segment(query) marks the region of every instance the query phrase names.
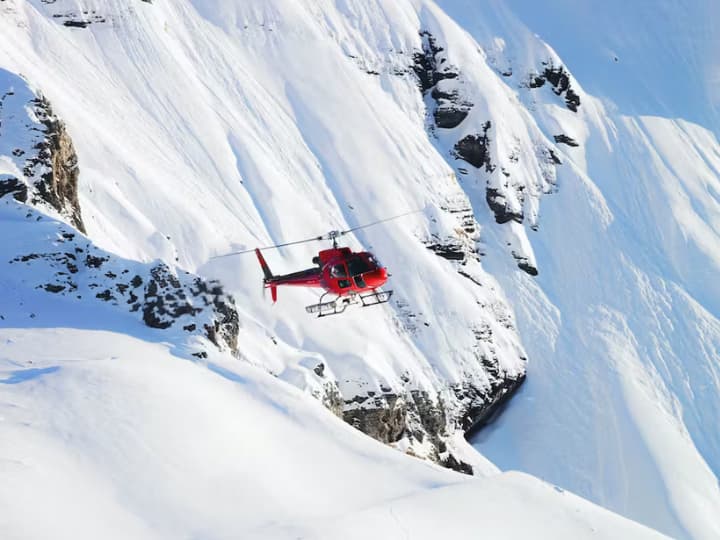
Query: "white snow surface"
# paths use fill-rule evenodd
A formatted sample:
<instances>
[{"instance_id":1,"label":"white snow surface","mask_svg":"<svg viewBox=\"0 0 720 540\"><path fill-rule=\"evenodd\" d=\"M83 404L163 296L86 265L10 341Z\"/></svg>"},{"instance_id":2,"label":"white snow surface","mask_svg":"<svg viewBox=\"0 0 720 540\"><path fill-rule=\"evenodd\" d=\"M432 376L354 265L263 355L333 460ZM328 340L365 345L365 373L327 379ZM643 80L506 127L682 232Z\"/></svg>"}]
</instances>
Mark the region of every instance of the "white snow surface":
<instances>
[{"instance_id":1,"label":"white snow surface","mask_svg":"<svg viewBox=\"0 0 720 540\"><path fill-rule=\"evenodd\" d=\"M410 373L413 388L430 390L468 378L484 385L471 328L488 326L497 340L480 352L497 357L504 372L519 374L529 356L528 381L496 423L475 440L475 447L500 469L527 472L676 538L720 537L720 438L720 155L712 98L684 109L680 90L697 91L693 78L675 77L673 88L652 84L653 109L637 108L637 95L598 67L562 62L581 30L556 36L539 25L529 2L383 1L155 0L152 4L122 0L7 0L0 4L0 67L21 76L48 97L73 139L80 161L80 201L90 240L107 250L136 261L162 260L224 282L241 307L241 357L281 379L217 352L204 363L189 362L183 349L121 316L51 299L51 322L0 323L0 462L2 466L0 536L43 539L51 531L71 537L226 537L297 538L530 536L640 538L653 533L525 474L503 472L475 457L484 479L465 478L386 449L341 424L309 396L319 388L311 369L321 361L344 393L379 388ZM261 297L258 264L250 257L209 260L212 255L344 229L415 209L424 211L386 226L361 230L349 244L371 248L390 269L398 304L315 322L302 309L317 297L305 290L281 290L277 306ZM461 75L453 85L475 105L459 128L428 134L427 104L409 67L421 43L419 30L431 31ZM478 224L481 261L469 263L477 287L420 243L434 236L470 242L450 209L471 206ZM529 90L524 83L548 61L568 67L582 106L575 114L547 87ZM491 119L492 174L474 169L448 153L464 134L476 133ZM663 42L668 22L685 4L665 0L660 19L632 12L648 50ZM524 223L496 224L484 198L486 185L506 190L509 208L525 213ZM268 253L269 264L277 272L305 267L317 245ZM714 60L694 45L692 27L679 25L674 66L690 58ZM633 47L626 24L602 30L622 63ZM555 22L567 29L578 11L552 1ZM0 273L0 285L23 299L37 296ZM541 271L536 279L518 270L511 253L526 258ZM62 313L94 324L60 329ZM551 142L560 132L578 141L577 149ZM549 167L543 156L552 146L564 164ZM651 75L663 72L654 56L642 64ZM64 27L72 18L93 19L87 28ZM710 82L714 66L690 71ZM29 311L8 311L17 322Z\"/></svg>"},{"instance_id":2,"label":"white snow surface","mask_svg":"<svg viewBox=\"0 0 720 540\"><path fill-rule=\"evenodd\" d=\"M0 468L3 480L0 490L0 537L5 538L283 538L469 538L481 533L496 538L522 538L540 529L557 538L576 538L591 535L595 538L661 538L657 533L624 519L556 487L520 473L506 473L483 480L448 471L382 446L335 418L317 402L271 376L217 352L200 364L172 355L167 344L153 343L114 332L57 327L28 329L0 328L0 389Z\"/></svg>"}]
</instances>

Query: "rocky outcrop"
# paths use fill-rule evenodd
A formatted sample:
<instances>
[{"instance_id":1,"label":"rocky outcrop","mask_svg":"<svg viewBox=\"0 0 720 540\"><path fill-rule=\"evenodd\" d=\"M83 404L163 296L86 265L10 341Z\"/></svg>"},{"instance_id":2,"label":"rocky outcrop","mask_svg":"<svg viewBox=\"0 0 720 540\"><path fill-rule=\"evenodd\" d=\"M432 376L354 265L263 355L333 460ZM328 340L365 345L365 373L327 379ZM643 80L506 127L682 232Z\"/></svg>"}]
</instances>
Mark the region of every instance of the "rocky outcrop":
<instances>
[{"instance_id":1,"label":"rocky outcrop","mask_svg":"<svg viewBox=\"0 0 720 540\"><path fill-rule=\"evenodd\" d=\"M13 196L16 200L23 202L27 201L27 195L28 189L26 184L15 177L9 176L3 179L0 179L0 198L9 195Z\"/></svg>"},{"instance_id":2,"label":"rocky outcrop","mask_svg":"<svg viewBox=\"0 0 720 540\"><path fill-rule=\"evenodd\" d=\"M564 134L554 135L554 141L559 144L564 144L573 147L578 147L579 145L576 140Z\"/></svg>"},{"instance_id":3,"label":"rocky outcrop","mask_svg":"<svg viewBox=\"0 0 720 540\"><path fill-rule=\"evenodd\" d=\"M563 66L555 67L551 61L543 62L544 69L542 73L530 75L527 85L530 88L539 88L549 83L557 96L564 96L566 107L573 112L577 112L581 102L580 97L572 87L570 76Z\"/></svg>"},{"instance_id":4,"label":"rocky outcrop","mask_svg":"<svg viewBox=\"0 0 720 540\"><path fill-rule=\"evenodd\" d=\"M499 190L488 187L486 190L486 201L489 207L492 211L498 224L506 223L512 221L519 223L523 222L524 216L522 212L513 211L507 203L506 197Z\"/></svg>"},{"instance_id":5,"label":"rocky outcrop","mask_svg":"<svg viewBox=\"0 0 720 540\"><path fill-rule=\"evenodd\" d=\"M78 159L71 139L63 122L55 115L49 102L44 96L34 93L23 79L0 68L0 154L13 165L12 172L0 170L0 197L9 195L20 201L37 206L52 208L79 230L85 230L78 198Z\"/></svg>"},{"instance_id":6,"label":"rocky outcrop","mask_svg":"<svg viewBox=\"0 0 720 540\"><path fill-rule=\"evenodd\" d=\"M185 272L177 272L161 262L149 265L126 260L99 249L85 237L58 223L56 237L48 240L44 248L19 254L7 263L15 267L13 271L16 275L27 273L25 281L47 294L63 296L78 302L103 302L135 316L148 327L161 330L172 330L185 335L202 335L221 349L237 352L238 346L239 317L232 297L226 294L218 282L205 280ZM43 220L43 214L26 206L28 220Z\"/></svg>"},{"instance_id":7,"label":"rocky outcrop","mask_svg":"<svg viewBox=\"0 0 720 540\"><path fill-rule=\"evenodd\" d=\"M467 135L456 143L454 147L454 155L458 158L463 160L478 169L484 168L487 173L494 173L495 167L491 161L489 132L492 127L492 123L488 120L483 126L483 130L482 134Z\"/></svg>"},{"instance_id":8,"label":"rocky outcrop","mask_svg":"<svg viewBox=\"0 0 720 540\"><path fill-rule=\"evenodd\" d=\"M518 267L522 270L528 274L532 276L537 276L539 272L537 268L530 260L527 256L524 256L513 251L512 254L513 257L517 262Z\"/></svg>"},{"instance_id":9,"label":"rocky outcrop","mask_svg":"<svg viewBox=\"0 0 720 540\"><path fill-rule=\"evenodd\" d=\"M445 129L451 129L457 127L467 116L474 104L462 98L455 85L459 76L459 71L448 63L446 57L442 54L444 49L437 44L435 39L430 32L421 30L422 50L414 52L412 69L417 77L419 86L424 96L429 92L435 104L431 112L435 126Z\"/></svg>"},{"instance_id":10,"label":"rocky outcrop","mask_svg":"<svg viewBox=\"0 0 720 540\"><path fill-rule=\"evenodd\" d=\"M51 105L45 97L41 96L33 100L34 113L44 128L44 138L34 146L38 156L28 160L23 171L29 179L39 174L39 178L35 183L36 192L31 201L35 204L45 202L62 214L68 217L71 223L79 230L85 232L78 196L78 178L79 174L78 159L71 139L63 122L53 113ZM43 173L38 173L38 169L42 169Z\"/></svg>"},{"instance_id":11,"label":"rocky outcrop","mask_svg":"<svg viewBox=\"0 0 720 540\"><path fill-rule=\"evenodd\" d=\"M446 387L433 393L421 390L404 388L394 389L387 388L381 393L369 392L345 401L342 416L346 422L383 443L404 448L407 453L431 460L449 468L468 474L474 473L472 467L455 456L447 440L458 429L469 435L487 423L513 393L524 381L525 375L507 376L498 372L496 364L489 372L491 377L489 386L481 388L471 383L464 383ZM421 455L419 448L425 449Z\"/></svg>"},{"instance_id":12,"label":"rocky outcrop","mask_svg":"<svg viewBox=\"0 0 720 540\"><path fill-rule=\"evenodd\" d=\"M426 247L442 258L449 260L457 261L461 262L465 260L466 255L464 247L460 242L450 240L443 243L441 242L431 242L426 244Z\"/></svg>"}]
</instances>

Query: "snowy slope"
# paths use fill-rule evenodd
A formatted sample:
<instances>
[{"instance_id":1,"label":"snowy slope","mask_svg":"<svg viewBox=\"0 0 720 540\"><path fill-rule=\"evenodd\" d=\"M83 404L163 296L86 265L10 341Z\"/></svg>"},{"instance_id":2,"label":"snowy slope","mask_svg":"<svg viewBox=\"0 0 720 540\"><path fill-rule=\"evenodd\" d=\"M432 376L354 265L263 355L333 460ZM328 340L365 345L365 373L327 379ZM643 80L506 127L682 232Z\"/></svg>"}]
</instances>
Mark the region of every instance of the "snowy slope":
<instances>
[{"instance_id":1,"label":"snowy slope","mask_svg":"<svg viewBox=\"0 0 720 540\"><path fill-rule=\"evenodd\" d=\"M89 238L101 248L133 260L163 262L223 282L240 306L239 357L314 395L339 414L371 402L393 415L432 409L407 424L431 434L424 420L445 416L446 440L456 454L490 475L494 466L467 455L459 436L468 406L504 381L521 378L528 358L529 382L491 431L482 433L474 445L501 469L522 469L677 538L718 537L720 446L715 427L720 419L720 291L714 278L720 269L720 147L715 137L712 40L678 18L685 4L668 0L648 19L635 7L604 43L582 25L595 18L589 3L550 2L553 17L543 19L533 2L402 1L190 1L172 2L7 0L0 4L0 66L46 94L72 134L80 165L80 204ZM261 297L257 264L252 258L210 259L212 255L343 229L416 209L422 211L386 226L361 230L349 245L370 247L391 270L396 303L323 321L308 320L302 307L317 298L311 291L281 291L278 306ZM322 523L305 514L303 525L264 524L259 533L328 535L368 521L368 531L388 518L382 496L366 510ZM279 272L307 266L317 245L267 253L271 268ZM398 448L434 458L432 446L410 429L393 442ZM466 496L464 484L445 491L449 500L500 498L505 486ZM410 497L410 507L430 508L446 496L432 492ZM507 500L535 493L531 480L521 477ZM640 54L663 46L671 28L676 56ZM667 87L662 84L667 62L680 75ZM128 318L102 329L128 333ZM178 351L194 342L172 335ZM604 18L626 5L611 1ZM459 252L462 263L437 256ZM484 485L515 483L501 476ZM697 2L692 12L713 13Z\"/></svg>"},{"instance_id":2,"label":"snowy slope","mask_svg":"<svg viewBox=\"0 0 720 540\"><path fill-rule=\"evenodd\" d=\"M6 68L23 75L49 97L73 133L81 168L80 199L88 234L101 247L132 259L161 260L221 280L240 306L253 305L251 319L240 325L253 335L259 332L279 352L272 360L241 350L247 359L315 393L329 389L340 394L347 416L360 407L392 410L394 427L381 427L386 439L432 457L441 446L424 440L448 436L473 422L469 414L523 376L526 357L502 291L474 256L476 229L465 193L425 132L425 108L412 67L412 51L421 46L418 14L397 26L394 18L413 15L411 4L385 14L382 3L357 8L389 25L381 33L361 25L349 8L326 10L321 4L197 2L145 4L121 1L83 4L104 16L83 29L64 25L84 16L74 3L9 2L3 22L16 45L5 45ZM319 322L307 317L302 306L317 301L314 292L282 290L276 307L261 297L257 263L252 257L210 260L210 256L252 246L310 237L334 228L347 228L417 209L422 211L386 226L360 231L349 246L370 248L392 272L393 305ZM268 254L269 265L278 273L307 266L319 246L309 245ZM393 55L400 74L373 75L357 63L357 51L373 52L372 62L386 55L393 42L406 53ZM437 243L459 247L466 259L461 276L456 263L443 259L424 246ZM436 418L413 420L413 429L404 429L406 415L428 408Z\"/></svg>"},{"instance_id":3,"label":"snowy slope","mask_svg":"<svg viewBox=\"0 0 720 540\"><path fill-rule=\"evenodd\" d=\"M366 538L371 535L386 538L474 537L478 528L494 538L521 538L540 527L557 538L577 538L591 534L598 538L660 538L660 535L529 476L512 473L482 480L441 469L384 447L334 418L324 408L292 387L221 353L213 353L201 365L172 355L166 344L149 342L118 333L57 327L44 329L2 329L0 361L0 459L3 481L0 490L0 535L4 538L257 538ZM466 519L471 507L473 519Z\"/></svg>"},{"instance_id":4,"label":"snowy slope","mask_svg":"<svg viewBox=\"0 0 720 540\"><path fill-rule=\"evenodd\" d=\"M494 430L475 441L478 449L502 468L522 469L562 485L605 506L677 537L713 538L718 536L720 449L715 428L720 410L719 388L720 329L717 279L720 269L720 160L720 146L713 133L690 122L650 116L632 117L613 107L585 95L577 117L570 118L535 93L528 103L536 110L534 115L547 134L562 131L577 140L579 147L563 146L557 194L544 200L539 231L531 237L541 275L535 281L509 271L505 262L493 257L484 263L500 280L518 314L521 335L535 364L531 366L527 386ZM495 29L506 40L502 51L496 50L499 65L517 65L529 61L517 52L538 39L507 10L498 10ZM644 23L645 38L661 42L667 26ZM655 87L653 96L668 103L678 96L675 89ZM614 97L601 72L587 80ZM475 28L477 39L492 48L487 28ZM713 129L712 109L705 100L702 117ZM683 106L675 106L674 114L692 116ZM698 53L691 48L678 50L679 56ZM621 27L607 39L621 40ZM533 10L518 10L522 18ZM501 236L488 243L503 244Z\"/></svg>"},{"instance_id":5,"label":"snowy slope","mask_svg":"<svg viewBox=\"0 0 720 540\"><path fill-rule=\"evenodd\" d=\"M664 0L652 3L615 0L603 2L601 9L592 2L570 2L563 0L550 0L541 4L525 0L511 0L503 3L534 32L554 48L590 92L616 106L622 114L643 115L657 115L670 118L682 118L719 133L720 129L718 78L720 74L716 22L720 17L720 6L717 2L700 0ZM498 9L502 3L496 2L492 10Z\"/></svg>"}]
</instances>

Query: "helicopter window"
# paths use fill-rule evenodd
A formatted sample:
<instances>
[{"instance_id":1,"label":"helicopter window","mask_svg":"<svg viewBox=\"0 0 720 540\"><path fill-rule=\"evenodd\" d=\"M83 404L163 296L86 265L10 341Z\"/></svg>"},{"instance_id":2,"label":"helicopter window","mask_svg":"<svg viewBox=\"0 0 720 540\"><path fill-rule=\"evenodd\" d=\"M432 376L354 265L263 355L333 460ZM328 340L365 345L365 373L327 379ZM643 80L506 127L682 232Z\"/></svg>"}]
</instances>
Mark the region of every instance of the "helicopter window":
<instances>
[{"instance_id":1,"label":"helicopter window","mask_svg":"<svg viewBox=\"0 0 720 540\"><path fill-rule=\"evenodd\" d=\"M344 264L337 264L339 265L334 265L331 269L331 276L336 278L339 277L347 277L347 273Z\"/></svg>"},{"instance_id":2,"label":"helicopter window","mask_svg":"<svg viewBox=\"0 0 720 540\"><path fill-rule=\"evenodd\" d=\"M348 262L349 272L351 276L356 276L366 272L372 269L368 263L360 257L356 256L349 259Z\"/></svg>"},{"instance_id":3,"label":"helicopter window","mask_svg":"<svg viewBox=\"0 0 720 540\"><path fill-rule=\"evenodd\" d=\"M351 286L351 284L350 280L346 279L339 279L338 282L338 286L341 288L347 288Z\"/></svg>"},{"instance_id":4,"label":"helicopter window","mask_svg":"<svg viewBox=\"0 0 720 540\"><path fill-rule=\"evenodd\" d=\"M352 279L354 279L356 286L360 288L365 288L367 287L366 283L362 277L361 275L357 275Z\"/></svg>"}]
</instances>

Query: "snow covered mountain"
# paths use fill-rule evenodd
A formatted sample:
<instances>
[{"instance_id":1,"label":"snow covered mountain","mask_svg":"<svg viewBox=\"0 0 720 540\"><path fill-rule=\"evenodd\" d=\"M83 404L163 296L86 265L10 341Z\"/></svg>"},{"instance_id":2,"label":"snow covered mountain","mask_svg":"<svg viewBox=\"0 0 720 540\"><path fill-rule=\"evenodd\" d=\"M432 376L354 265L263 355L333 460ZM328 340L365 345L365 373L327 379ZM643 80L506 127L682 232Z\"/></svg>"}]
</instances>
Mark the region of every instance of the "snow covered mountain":
<instances>
[{"instance_id":1,"label":"snow covered mountain","mask_svg":"<svg viewBox=\"0 0 720 540\"><path fill-rule=\"evenodd\" d=\"M575 42L583 45L577 60L603 58L621 73L658 73L652 61L637 60L623 36L643 22L644 10L632 11L602 45L580 32L586 11L551 1L552 24L529 2L402 1L260 1L3 0L0 11L0 217L7 240L0 249L3 440L13 441L0 455L12 480L0 495L14 511L4 525L11 536L43 537L48 529L25 514L28 489L51 492L78 475L77 500L104 497L98 521L65 520L68 536L90 536L115 522L120 536L344 537L376 534L468 537L474 524L448 524L471 502L492 537L518 537L536 530L549 510L561 516L547 535L639 537L649 532L524 475L497 475L496 467L526 471L669 535L682 538L718 537L720 380L720 287L720 161L711 66L688 70L709 89L688 108L678 96L684 85L620 92L606 66L577 68L563 57ZM214 255L345 229L415 210L415 214L355 233L349 246L370 248L392 271L393 303L320 320L309 318L302 307L317 300L312 291L282 289L276 306L261 296L259 267L252 257L212 259ZM660 43L666 30L694 36L673 17L685 5L667 0L643 29L643 42ZM305 245L266 253L271 267L279 272L305 267L320 246ZM468 446L462 435L523 383L527 369L528 381L497 422ZM485 478L464 478L383 448L334 419L317 404L395 449ZM667 68L686 71L688 60L706 61L707 43L678 40ZM218 462L201 466L205 456L218 452ZM698 91L697 79L686 78L687 90ZM441 520L446 529L429 527L426 519Z\"/></svg>"}]
</instances>

